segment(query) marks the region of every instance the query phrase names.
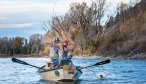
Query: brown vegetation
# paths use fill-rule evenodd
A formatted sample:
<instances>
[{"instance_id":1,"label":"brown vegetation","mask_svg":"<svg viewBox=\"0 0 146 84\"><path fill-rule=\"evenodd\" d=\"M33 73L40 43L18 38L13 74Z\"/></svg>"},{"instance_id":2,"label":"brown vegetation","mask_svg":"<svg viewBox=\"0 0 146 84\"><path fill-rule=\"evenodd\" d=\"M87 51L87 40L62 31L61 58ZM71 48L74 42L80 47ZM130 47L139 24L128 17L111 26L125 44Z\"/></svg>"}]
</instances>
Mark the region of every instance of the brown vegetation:
<instances>
[{"instance_id":1,"label":"brown vegetation","mask_svg":"<svg viewBox=\"0 0 146 84\"><path fill-rule=\"evenodd\" d=\"M106 35L109 40L110 37L112 41L110 41L99 46L103 46L108 45L108 46L104 48L107 48L107 50L105 49L103 54L107 56L108 55L113 55L117 56L122 55L128 56L127 58L131 56L136 54L145 53L146 49L146 18L146 6L145 2L141 1L141 2L137 4L133 7L131 7L123 11L125 12L116 15L118 16L115 17L115 21L109 23L112 23L112 26L107 26L108 29L106 33L108 35ZM117 31L116 33L114 32L113 31ZM109 31L113 30L112 32ZM121 5L120 9L122 7ZM139 58L141 58L140 55ZM117 30L118 27L118 32ZM113 37L112 35L113 33Z\"/></svg>"},{"instance_id":2,"label":"brown vegetation","mask_svg":"<svg viewBox=\"0 0 146 84\"><path fill-rule=\"evenodd\" d=\"M122 4L117 7L117 13L116 17L111 16L107 22L104 26L101 26L101 18L103 17L107 7L105 4L105 0L103 0L100 2L96 1L98 2L93 2L91 6L89 7L84 1L82 4L76 3L71 4L71 8L70 8L69 12L67 12L65 16L61 16L61 18L56 16L52 21L52 30L61 34L65 34L69 40L75 41L75 42L78 46L75 50L76 55L77 54L94 54L107 56L111 55L118 56L120 55L129 56L142 53L145 53L146 49L146 5L145 0L143 0L139 3L138 3L133 7L133 3L126 5L128 4L120 3Z\"/></svg>"}]
</instances>

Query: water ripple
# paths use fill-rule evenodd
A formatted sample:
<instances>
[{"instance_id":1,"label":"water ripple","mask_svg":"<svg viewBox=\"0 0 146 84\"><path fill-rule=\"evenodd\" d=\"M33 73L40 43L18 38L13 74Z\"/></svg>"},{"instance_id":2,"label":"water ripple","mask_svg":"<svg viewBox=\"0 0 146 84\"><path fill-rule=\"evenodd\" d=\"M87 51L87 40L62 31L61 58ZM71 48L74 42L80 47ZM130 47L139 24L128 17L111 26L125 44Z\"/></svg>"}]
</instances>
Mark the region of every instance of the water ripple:
<instances>
[{"instance_id":1,"label":"water ripple","mask_svg":"<svg viewBox=\"0 0 146 84\"><path fill-rule=\"evenodd\" d=\"M44 81L37 72L37 69L32 67L15 63L14 64L11 60L11 58L0 58L0 80L0 84L145 84L146 82L146 61L140 60L111 60L111 63L104 65L93 67L86 69L83 70L83 74L81 75L80 80L71 82L50 81ZM31 64L33 64L40 67L45 64L45 62L49 61L51 59L47 58L19 58ZM77 59L73 59L73 63L76 65L86 66L94 64L100 61L99 59L81 59L75 58ZM98 76L101 74L106 78L102 79L104 80L98 79Z\"/></svg>"}]
</instances>

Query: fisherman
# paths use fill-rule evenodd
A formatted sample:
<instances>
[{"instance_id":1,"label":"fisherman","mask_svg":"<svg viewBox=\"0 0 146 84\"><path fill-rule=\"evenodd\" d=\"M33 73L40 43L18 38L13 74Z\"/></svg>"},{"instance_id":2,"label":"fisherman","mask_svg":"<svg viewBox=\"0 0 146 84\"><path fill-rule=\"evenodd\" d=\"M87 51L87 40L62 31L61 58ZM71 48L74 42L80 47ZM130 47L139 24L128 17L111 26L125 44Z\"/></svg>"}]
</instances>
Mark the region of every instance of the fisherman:
<instances>
[{"instance_id":1,"label":"fisherman","mask_svg":"<svg viewBox=\"0 0 146 84\"><path fill-rule=\"evenodd\" d=\"M67 57L68 58L66 59L71 61L70 65L74 65L71 59L73 58L74 54L70 52L69 52ZM76 66L77 69L84 69L84 67L82 66Z\"/></svg>"},{"instance_id":2,"label":"fisherman","mask_svg":"<svg viewBox=\"0 0 146 84\"><path fill-rule=\"evenodd\" d=\"M74 44L76 43L72 42L71 42L67 40L64 40L62 44L63 52L62 57L63 59L67 59L68 52L72 49L68 48L69 45Z\"/></svg>"},{"instance_id":3,"label":"fisherman","mask_svg":"<svg viewBox=\"0 0 146 84\"><path fill-rule=\"evenodd\" d=\"M56 65L59 63L59 48L60 48L58 44L59 44L59 40L60 41L58 37L56 36L54 41L55 42L51 43L50 48L50 54L51 60L55 66Z\"/></svg>"},{"instance_id":4,"label":"fisherman","mask_svg":"<svg viewBox=\"0 0 146 84\"><path fill-rule=\"evenodd\" d=\"M67 59L68 49L69 51L68 46L69 41L68 40L64 40L64 42L62 44L63 52L62 57L63 59Z\"/></svg>"}]
</instances>

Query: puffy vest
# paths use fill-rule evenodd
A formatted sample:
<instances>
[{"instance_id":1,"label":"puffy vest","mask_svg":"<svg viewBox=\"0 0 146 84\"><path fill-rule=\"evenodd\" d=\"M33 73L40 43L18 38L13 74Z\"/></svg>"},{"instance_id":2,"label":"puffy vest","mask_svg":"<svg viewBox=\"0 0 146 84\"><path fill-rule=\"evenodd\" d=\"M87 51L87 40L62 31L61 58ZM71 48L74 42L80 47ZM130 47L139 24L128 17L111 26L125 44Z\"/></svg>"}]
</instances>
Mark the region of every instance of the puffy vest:
<instances>
[{"instance_id":1,"label":"puffy vest","mask_svg":"<svg viewBox=\"0 0 146 84\"><path fill-rule=\"evenodd\" d=\"M59 57L59 53L58 55L59 50L56 46L55 48L53 44L51 44L50 49L50 57L54 59L58 59Z\"/></svg>"}]
</instances>

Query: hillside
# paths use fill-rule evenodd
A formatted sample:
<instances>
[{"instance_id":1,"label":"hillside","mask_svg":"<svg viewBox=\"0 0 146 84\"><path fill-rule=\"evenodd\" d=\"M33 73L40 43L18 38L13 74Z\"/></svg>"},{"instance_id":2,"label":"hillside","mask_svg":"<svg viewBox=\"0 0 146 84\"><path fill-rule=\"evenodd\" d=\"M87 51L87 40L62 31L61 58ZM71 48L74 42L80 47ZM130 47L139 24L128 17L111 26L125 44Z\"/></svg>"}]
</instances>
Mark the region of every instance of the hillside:
<instances>
[{"instance_id":1,"label":"hillside","mask_svg":"<svg viewBox=\"0 0 146 84\"><path fill-rule=\"evenodd\" d=\"M98 56L114 58L123 59L146 59L146 1L144 0L140 0L142 1L138 3L133 6L129 4L127 4L121 3L117 9L117 14L114 18L112 15L104 26L101 26L100 22L103 15L97 12L103 12L104 8L104 4L102 7L99 3L94 2L92 3L93 5L89 7L86 2L80 3L75 3L71 4L70 10L63 16L56 16L53 20L52 18L52 22L54 26L50 28L55 32L49 32L51 33L55 33L57 32L61 39L64 36L68 37L66 39L74 41L76 44L76 46L73 52L74 54L78 55L93 54ZM101 7L102 10L98 10L97 6ZM96 18L95 17L101 17L99 18L94 19Z\"/></svg>"},{"instance_id":2,"label":"hillside","mask_svg":"<svg viewBox=\"0 0 146 84\"><path fill-rule=\"evenodd\" d=\"M141 2L137 4L133 7L129 8L128 9L123 11L121 14L117 14L117 15L113 21L109 22L109 24L107 26L107 30L105 30L105 36L102 38L103 40L101 44L97 49L97 51L103 51L101 52L103 53L99 52L105 56L109 56L109 55L115 58L118 57L122 58L135 59L146 59L146 4L145 0L142 0Z\"/></svg>"},{"instance_id":3,"label":"hillside","mask_svg":"<svg viewBox=\"0 0 146 84\"><path fill-rule=\"evenodd\" d=\"M106 7L105 2L105 0L102 0L101 3L95 2L93 2L91 6L88 6L86 2L80 3L72 3L68 12L63 16L59 16L53 17L52 21L51 22L53 26L51 29L54 32L49 32L53 35L57 32L61 39L63 36L67 37L66 39L73 41L77 44L73 52L77 55L92 54L99 56L106 57L118 58L133 59L146 59L146 8L146 4L145 0L140 0L142 1L134 5L132 5L121 3L117 9L117 14L114 18L112 15L103 27L101 24L101 18L104 16L105 12L104 12Z\"/></svg>"}]
</instances>

